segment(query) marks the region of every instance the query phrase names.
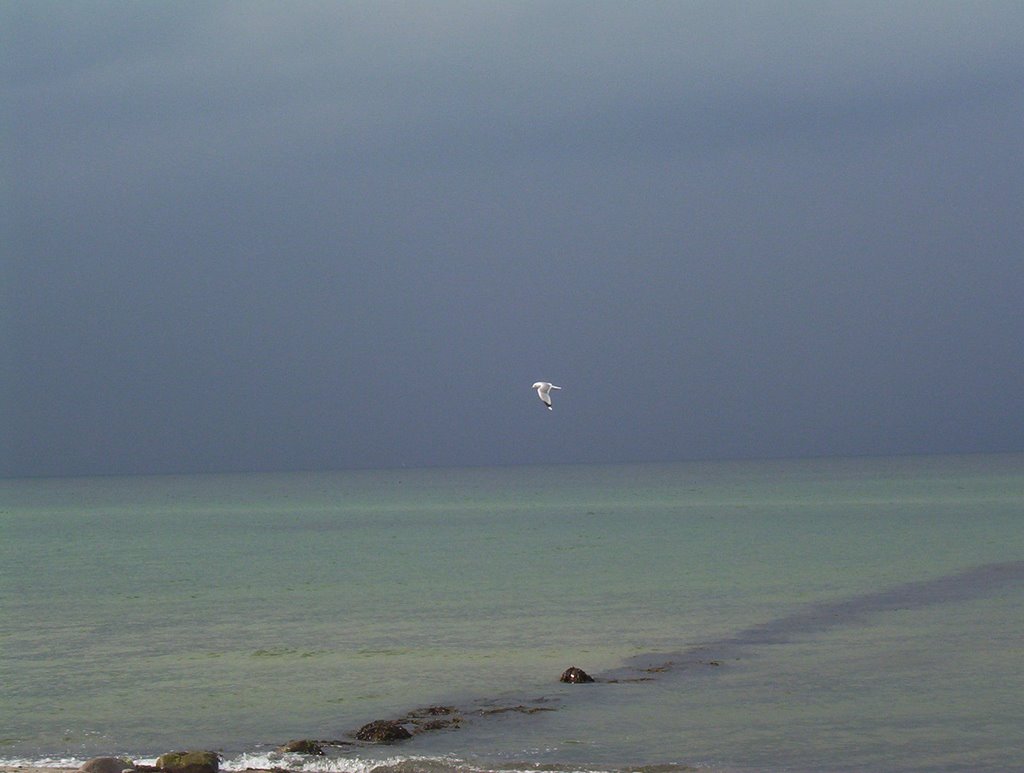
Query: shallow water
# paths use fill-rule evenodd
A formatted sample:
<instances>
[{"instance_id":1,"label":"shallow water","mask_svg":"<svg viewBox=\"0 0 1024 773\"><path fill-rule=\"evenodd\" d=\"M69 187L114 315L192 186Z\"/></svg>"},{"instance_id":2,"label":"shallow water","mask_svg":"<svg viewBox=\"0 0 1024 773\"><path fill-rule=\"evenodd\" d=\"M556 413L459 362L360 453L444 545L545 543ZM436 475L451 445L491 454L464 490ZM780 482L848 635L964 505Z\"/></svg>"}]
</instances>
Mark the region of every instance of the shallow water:
<instances>
[{"instance_id":1,"label":"shallow water","mask_svg":"<svg viewBox=\"0 0 1024 773\"><path fill-rule=\"evenodd\" d=\"M180 747L223 749L229 767L282 762L267 753L290 738L343 739L365 722L440 703L456 705L466 719L461 729L421 735L399 747L335 749L328 760L283 762L338 770L361 769L385 760L399 767L616 769L640 765L686 764L724 770L1009 770L1019 765L1024 732L1024 455L601 466L0 481L0 762L75 759L116 752L144 759ZM602 678L644 678L652 681L560 686L557 674L573 663ZM558 709L481 715L481 709L520 705Z\"/></svg>"}]
</instances>

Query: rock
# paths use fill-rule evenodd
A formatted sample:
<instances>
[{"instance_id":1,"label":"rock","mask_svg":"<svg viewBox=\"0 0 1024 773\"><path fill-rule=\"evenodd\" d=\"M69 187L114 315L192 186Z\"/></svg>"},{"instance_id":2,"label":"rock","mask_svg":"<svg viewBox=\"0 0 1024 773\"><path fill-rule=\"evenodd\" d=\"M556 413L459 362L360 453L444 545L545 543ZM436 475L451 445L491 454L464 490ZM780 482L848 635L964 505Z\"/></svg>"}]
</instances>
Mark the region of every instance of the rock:
<instances>
[{"instance_id":1,"label":"rock","mask_svg":"<svg viewBox=\"0 0 1024 773\"><path fill-rule=\"evenodd\" d=\"M173 752L162 755L156 760L156 768L171 773L218 773L219 765L219 757L215 752L205 751L193 751L189 752Z\"/></svg>"},{"instance_id":2,"label":"rock","mask_svg":"<svg viewBox=\"0 0 1024 773\"><path fill-rule=\"evenodd\" d=\"M552 712L558 710L552 707L543 707L535 706L531 707L520 705L491 708L481 710L481 714L488 716L511 712L526 714L533 714L541 712Z\"/></svg>"},{"instance_id":3,"label":"rock","mask_svg":"<svg viewBox=\"0 0 1024 773\"><path fill-rule=\"evenodd\" d=\"M80 773L121 773L126 770L135 771L135 764L130 760L125 758L107 757L97 757L89 760L82 765L79 769Z\"/></svg>"},{"instance_id":4,"label":"rock","mask_svg":"<svg viewBox=\"0 0 1024 773\"><path fill-rule=\"evenodd\" d=\"M423 733L446 729L451 730L459 729L464 719L458 709L452 706L434 705L410 711L404 718L398 720L397 724L403 725L412 724L412 735L418 735Z\"/></svg>"},{"instance_id":5,"label":"rock","mask_svg":"<svg viewBox=\"0 0 1024 773\"><path fill-rule=\"evenodd\" d=\"M369 723L360 728L356 735L358 740L376 743L391 743L407 739L412 737L411 733L398 722L389 720L378 720Z\"/></svg>"},{"instance_id":6,"label":"rock","mask_svg":"<svg viewBox=\"0 0 1024 773\"><path fill-rule=\"evenodd\" d=\"M434 705L412 711L407 716L414 718L429 716L439 716L456 714L457 710L455 707L442 705Z\"/></svg>"},{"instance_id":7,"label":"rock","mask_svg":"<svg viewBox=\"0 0 1024 773\"><path fill-rule=\"evenodd\" d=\"M304 739L292 740L276 749L280 753L293 753L320 756L324 756L324 751L320 742L314 740Z\"/></svg>"},{"instance_id":8,"label":"rock","mask_svg":"<svg viewBox=\"0 0 1024 773\"><path fill-rule=\"evenodd\" d=\"M413 732L414 735L441 730L455 730L461 727L462 721L459 716L454 718L450 718L425 721L416 721Z\"/></svg>"},{"instance_id":9,"label":"rock","mask_svg":"<svg viewBox=\"0 0 1024 773\"><path fill-rule=\"evenodd\" d=\"M559 681L565 683L591 683L595 681L590 675L578 667L572 666L562 673Z\"/></svg>"}]
</instances>

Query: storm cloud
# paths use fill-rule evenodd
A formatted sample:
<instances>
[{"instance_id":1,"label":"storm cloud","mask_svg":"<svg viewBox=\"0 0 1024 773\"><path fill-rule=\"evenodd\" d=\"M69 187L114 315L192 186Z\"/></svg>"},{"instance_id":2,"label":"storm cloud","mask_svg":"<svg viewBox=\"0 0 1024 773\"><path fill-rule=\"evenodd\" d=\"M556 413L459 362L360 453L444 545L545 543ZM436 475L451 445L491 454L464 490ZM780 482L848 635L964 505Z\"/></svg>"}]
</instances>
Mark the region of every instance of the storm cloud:
<instances>
[{"instance_id":1,"label":"storm cloud","mask_svg":"<svg viewBox=\"0 0 1024 773\"><path fill-rule=\"evenodd\" d=\"M545 3L126 2L26 3L0 5L3 113L3 338L0 473L7 476L658 460L847 454L944 453L1024 450L1024 151L1024 7L1015 2ZM539 379L564 386L549 414L529 386Z\"/></svg>"}]
</instances>

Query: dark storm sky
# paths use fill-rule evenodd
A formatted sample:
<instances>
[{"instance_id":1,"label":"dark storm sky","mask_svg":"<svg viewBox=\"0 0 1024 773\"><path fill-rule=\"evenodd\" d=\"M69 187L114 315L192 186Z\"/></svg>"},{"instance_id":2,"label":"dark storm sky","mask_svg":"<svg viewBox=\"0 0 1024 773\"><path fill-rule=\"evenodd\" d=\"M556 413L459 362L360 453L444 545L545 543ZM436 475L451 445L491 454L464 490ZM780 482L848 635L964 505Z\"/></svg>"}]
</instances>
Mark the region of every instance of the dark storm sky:
<instances>
[{"instance_id":1,"label":"dark storm sky","mask_svg":"<svg viewBox=\"0 0 1024 773\"><path fill-rule=\"evenodd\" d=\"M1024 5L1018 2L537 2L507 3L35 2L0 3L3 209L0 475L14 476L1024 450ZM529 387L540 378L563 386L549 414Z\"/></svg>"}]
</instances>

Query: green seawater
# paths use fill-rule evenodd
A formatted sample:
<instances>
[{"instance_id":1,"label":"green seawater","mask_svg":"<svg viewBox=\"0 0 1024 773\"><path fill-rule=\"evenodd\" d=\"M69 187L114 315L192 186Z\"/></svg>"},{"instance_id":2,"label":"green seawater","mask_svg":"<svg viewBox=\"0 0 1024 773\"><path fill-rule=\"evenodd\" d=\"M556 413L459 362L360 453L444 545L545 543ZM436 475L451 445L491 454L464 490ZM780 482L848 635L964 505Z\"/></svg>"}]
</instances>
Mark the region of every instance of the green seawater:
<instances>
[{"instance_id":1,"label":"green seawater","mask_svg":"<svg viewBox=\"0 0 1024 773\"><path fill-rule=\"evenodd\" d=\"M1024 454L631 465L406 470L0 481L0 764L77 760L115 752L143 760L180 747L221 749L228 769L257 764L324 770L367 770L382 762L398 770L624 770L646 765L687 765L726 771L1024 771ZM361 724L434 704L456 705L465 718L462 728L425 734L399 746L335 748L321 761L276 757L272 748L292 738L348 739ZM594 685L560 685L557 676L574 664L603 679ZM480 713L520 705L553 711Z\"/></svg>"}]
</instances>

